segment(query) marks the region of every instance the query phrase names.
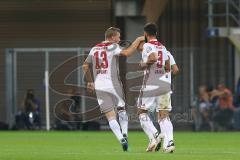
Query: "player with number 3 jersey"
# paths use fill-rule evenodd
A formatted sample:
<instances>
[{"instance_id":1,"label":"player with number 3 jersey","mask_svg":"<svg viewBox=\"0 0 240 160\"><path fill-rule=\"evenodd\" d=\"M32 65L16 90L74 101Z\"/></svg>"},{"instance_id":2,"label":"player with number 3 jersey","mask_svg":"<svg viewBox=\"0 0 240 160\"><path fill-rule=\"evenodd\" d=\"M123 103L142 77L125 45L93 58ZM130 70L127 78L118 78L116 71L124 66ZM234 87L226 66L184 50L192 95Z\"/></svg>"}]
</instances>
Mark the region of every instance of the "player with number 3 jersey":
<instances>
[{"instance_id":1,"label":"player with number 3 jersey","mask_svg":"<svg viewBox=\"0 0 240 160\"><path fill-rule=\"evenodd\" d=\"M146 150L148 152L156 151L159 150L158 146L160 146L161 141L164 137L164 134L159 133L153 124L148 114L149 109L155 102L156 98L162 94L167 93L170 89L170 83L166 83L160 80L162 76L166 73L170 71L170 64L166 48L156 39L157 33L157 26L153 23L149 23L145 25L144 30L145 42L146 42L143 46L142 57L142 61L141 65L144 69L144 75L142 88L140 92L137 104L138 108L138 112L140 123L144 131L149 139L149 143Z\"/></svg>"}]
</instances>

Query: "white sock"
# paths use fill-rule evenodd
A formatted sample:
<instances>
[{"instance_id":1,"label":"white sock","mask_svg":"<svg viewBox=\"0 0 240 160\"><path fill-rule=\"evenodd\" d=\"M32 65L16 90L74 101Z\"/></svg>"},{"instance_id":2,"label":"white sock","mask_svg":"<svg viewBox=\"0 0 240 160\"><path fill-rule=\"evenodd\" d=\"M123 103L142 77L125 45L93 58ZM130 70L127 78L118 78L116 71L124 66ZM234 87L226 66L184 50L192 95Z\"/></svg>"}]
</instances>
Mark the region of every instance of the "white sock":
<instances>
[{"instance_id":1,"label":"white sock","mask_svg":"<svg viewBox=\"0 0 240 160\"><path fill-rule=\"evenodd\" d=\"M126 134L127 136L128 132L128 116L125 110L121 111L119 111L118 114L119 118L119 122L122 130L122 134Z\"/></svg>"},{"instance_id":2,"label":"white sock","mask_svg":"<svg viewBox=\"0 0 240 160\"><path fill-rule=\"evenodd\" d=\"M109 125L111 129L119 141L122 141L120 140L124 137L123 136L121 132L120 127L117 121L115 120L117 119L114 119L109 121Z\"/></svg>"},{"instance_id":3,"label":"white sock","mask_svg":"<svg viewBox=\"0 0 240 160\"><path fill-rule=\"evenodd\" d=\"M165 138L164 136L163 147L164 148L166 148L168 144L168 141L167 132L164 125L163 120L159 120L160 130L161 128L161 133L164 134Z\"/></svg>"},{"instance_id":4,"label":"white sock","mask_svg":"<svg viewBox=\"0 0 240 160\"><path fill-rule=\"evenodd\" d=\"M166 148L169 142L169 141L173 140L173 126L171 122L169 117L167 118L165 118L159 121L160 129L161 127L161 132L166 136L164 140L163 147L164 148Z\"/></svg>"},{"instance_id":5,"label":"white sock","mask_svg":"<svg viewBox=\"0 0 240 160\"><path fill-rule=\"evenodd\" d=\"M169 117L168 118L167 117L165 121L167 122L165 122L166 124L165 123L167 130L167 134L169 141L173 141L173 126L171 121Z\"/></svg>"},{"instance_id":6,"label":"white sock","mask_svg":"<svg viewBox=\"0 0 240 160\"><path fill-rule=\"evenodd\" d=\"M144 131L148 137L149 139L150 140L154 138L154 134L156 134L158 132L156 128L154 126L151 120L148 115L144 113L145 114L140 114L139 117L140 123Z\"/></svg>"}]
</instances>

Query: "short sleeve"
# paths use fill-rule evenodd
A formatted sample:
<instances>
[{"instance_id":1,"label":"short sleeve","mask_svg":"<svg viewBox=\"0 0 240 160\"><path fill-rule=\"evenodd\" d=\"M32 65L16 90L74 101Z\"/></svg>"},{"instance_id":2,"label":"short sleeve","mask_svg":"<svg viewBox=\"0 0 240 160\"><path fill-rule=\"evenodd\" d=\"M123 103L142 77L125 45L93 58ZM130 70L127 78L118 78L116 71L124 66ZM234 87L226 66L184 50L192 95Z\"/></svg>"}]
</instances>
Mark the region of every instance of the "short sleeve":
<instances>
[{"instance_id":1,"label":"short sleeve","mask_svg":"<svg viewBox=\"0 0 240 160\"><path fill-rule=\"evenodd\" d=\"M176 63L174 58L171 54L170 59L170 63L171 65L175 65Z\"/></svg>"},{"instance_id":2,"label":"short sleeve","mask_svg":"<svg viewBox=\"0 0 240 160\"><path fill-rule=\"evenodd\" d=\"M115 44L111 44L111 45L107 47L107 49L110 53L112 50L113 55L120 55L120 54L122 50L118 44L114 43Z\"/></svg>"},{"instance_id":3,"label":"short sleeve","mask_svg":"<svg viewBox=\"0 0 240 160\"><path fill-rule=\"evenodd\" d=\"M164 46L162 51L163 55L163 60L165 61L169 59L171 57L168 57L168 52L166 48Z\"/></svg>"},{"instance_id":4,"label":"short sleeve","mask_svg":"<svg viewBox=\"0 0 240 160\"><path fill-rule=\"evenodd\" d=\"M170 64L171 66L176 64L175 60L171 53L168 51L168 55L170 58Z\"/></svg>"}]
</instances>

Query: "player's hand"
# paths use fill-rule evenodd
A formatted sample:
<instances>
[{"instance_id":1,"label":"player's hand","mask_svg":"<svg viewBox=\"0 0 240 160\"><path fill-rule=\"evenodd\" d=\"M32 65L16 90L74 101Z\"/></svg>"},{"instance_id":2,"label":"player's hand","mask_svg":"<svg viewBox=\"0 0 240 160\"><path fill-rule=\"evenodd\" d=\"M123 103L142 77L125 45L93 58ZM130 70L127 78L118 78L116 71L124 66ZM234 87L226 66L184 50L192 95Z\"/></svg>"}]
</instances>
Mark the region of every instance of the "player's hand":
<instances>
[{"instance_id":1,"label":"player's hand","mask_svg":"<svg viewBox=\"0 0 240 160\"><path fill-rule=\"evenodd\" d=\"M147 63L145 63L142 61L140 61L140 64L139 64L142 69L144 69L148 67Z\"/></svg>"},{"instance_id":2,"label":"player's hand","mask_svg":"<svg viewBox=\"0 0 240 160\"><path fill-rule=\"evenodd\" d=\"M141 37L137 37L136 40L140 42L139 43L143 41L144 43L145 37L143 36L139 36Z\"/></svg>"},{"instance_id":3,"label":"player's hand","mask_svg":"<svg viewBox=\"0 0 240 160\"><path fill-rule=\"evenodd\" d=\"M88 82L87 85L87 91L91 93L93 93L95 89L94 83L92 82Z\"/></svg>"}]
</instances>

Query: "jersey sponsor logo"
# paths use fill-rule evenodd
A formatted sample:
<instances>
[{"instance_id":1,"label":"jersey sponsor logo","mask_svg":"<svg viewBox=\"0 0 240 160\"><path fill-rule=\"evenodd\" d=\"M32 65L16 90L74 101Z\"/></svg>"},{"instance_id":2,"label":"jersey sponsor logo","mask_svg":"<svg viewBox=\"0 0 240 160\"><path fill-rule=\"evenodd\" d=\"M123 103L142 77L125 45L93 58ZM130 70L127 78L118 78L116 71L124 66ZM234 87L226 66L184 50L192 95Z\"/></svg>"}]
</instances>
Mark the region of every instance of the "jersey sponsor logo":
<instances>
[{"instance_id":1,"label":"jersey sponsor logo","mask_svg":"<svg viewBox=\"0 0 240 160\"><path fill-rule=\"evenodd\" d=\"M109 70L98 70L97 69L96 74L107 74L107 71Z\"/></svg>"},{"instance_id":2,"label":"jersey sponsor logo","mask_svg":"<svg viewBox=\"0 0 240 160\"><path fill-rule=\"evenodd\" d=\"M156 71L155 69L155 74L161 74L161 75L165 73L166 72L162 69L157 69Z\"/></svg>"}]
</instances>

